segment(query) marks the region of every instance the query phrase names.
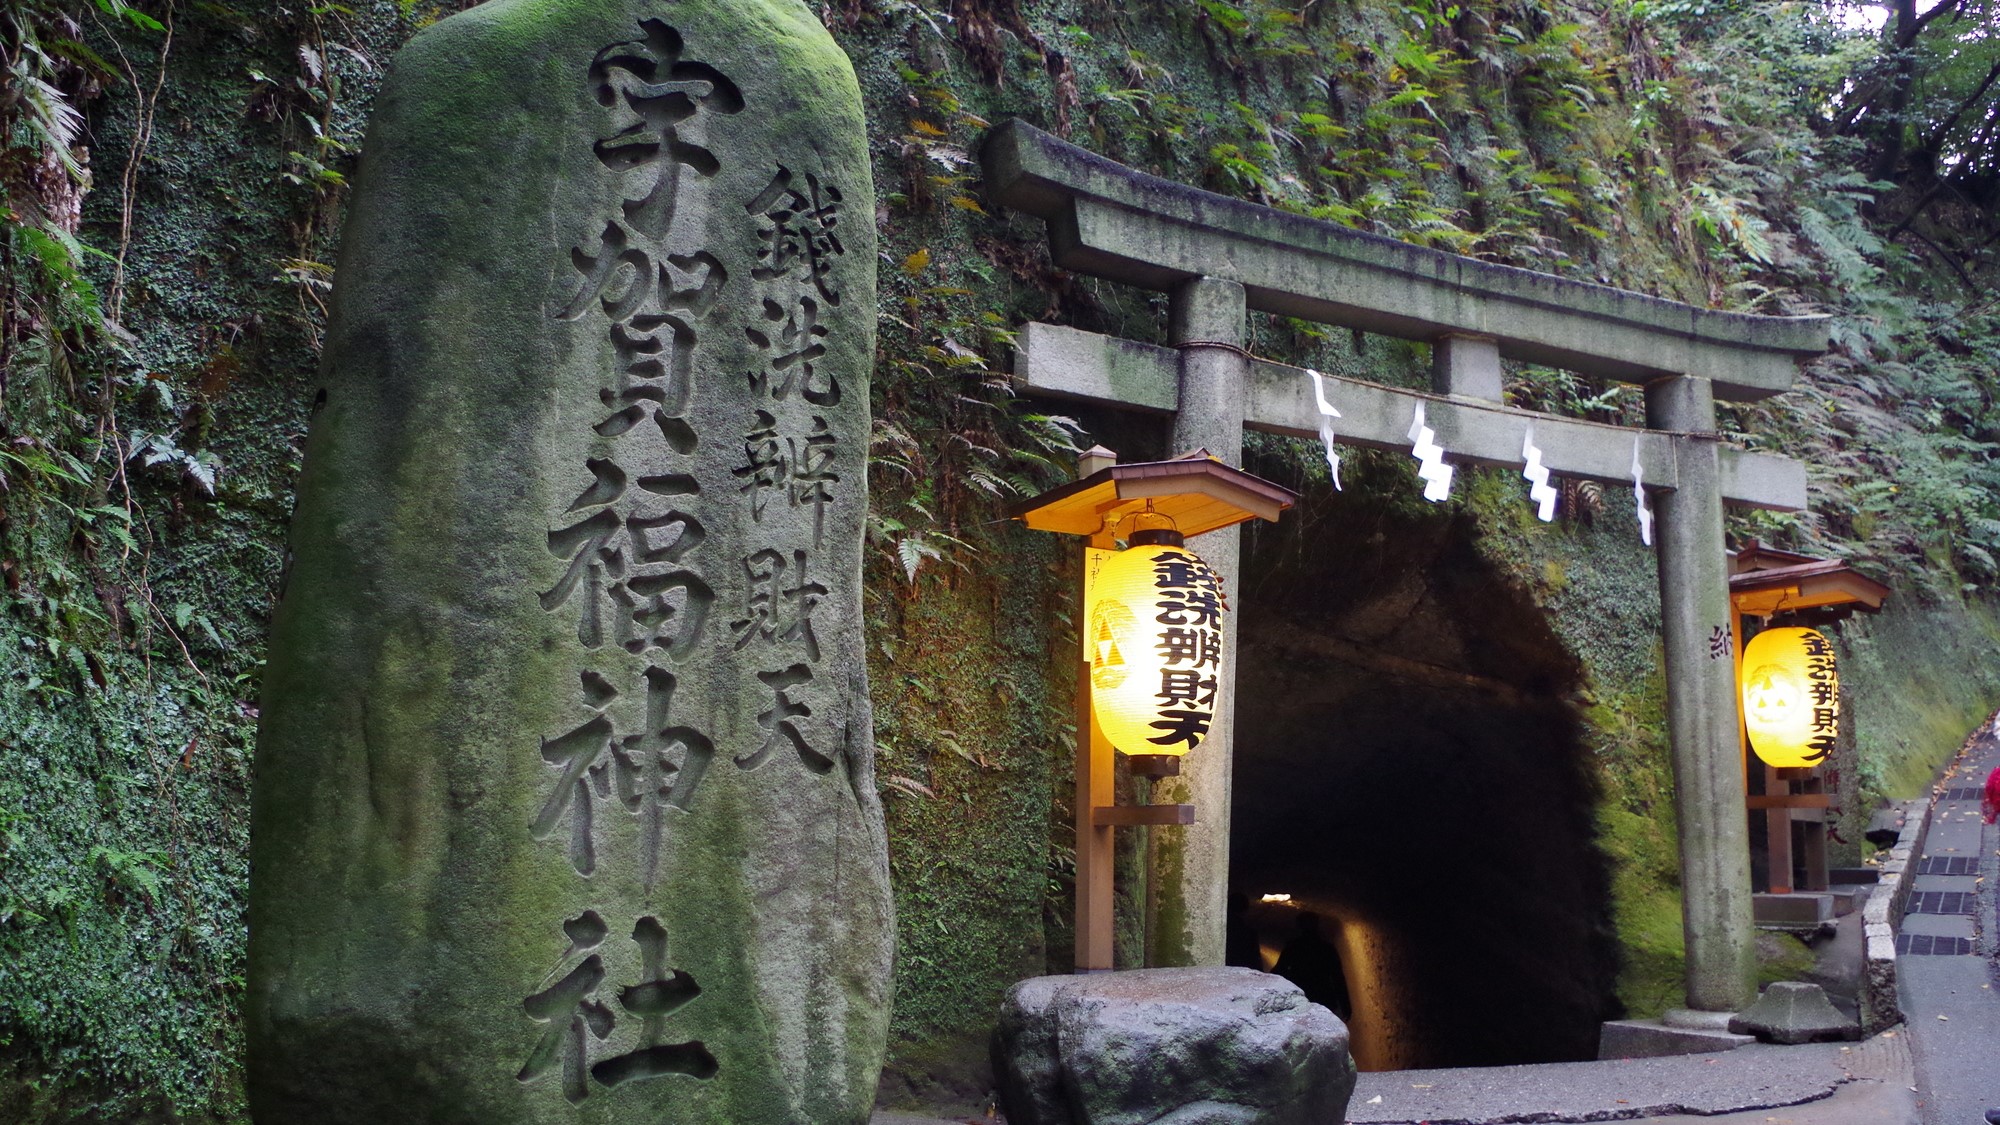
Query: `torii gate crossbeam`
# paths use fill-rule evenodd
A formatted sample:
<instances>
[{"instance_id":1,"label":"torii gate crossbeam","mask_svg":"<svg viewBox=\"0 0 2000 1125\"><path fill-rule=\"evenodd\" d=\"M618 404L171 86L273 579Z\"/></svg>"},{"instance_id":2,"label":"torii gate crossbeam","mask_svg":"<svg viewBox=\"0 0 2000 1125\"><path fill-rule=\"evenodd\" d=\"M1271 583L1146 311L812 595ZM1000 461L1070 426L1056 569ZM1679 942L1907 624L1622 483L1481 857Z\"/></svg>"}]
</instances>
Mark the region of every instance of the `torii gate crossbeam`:
<instances>
[{"instance_id":1,"label":"torii gate crossbeam","mask_svg":"<svg viewBox=\"0 0 2000 1125\"><path fill-rule=\"evenodd\" d=\"M1674 433L1576 420L1443 394L1428 394L1325 374L1330 396L1338 403L1337 441L1364 447L1407 451L1414 403L1426 404L1426 420L1456 462L1501 467L1522 466L1523 437L1531 426L1544 464L1560 474L1629 486L1635 452L1647 486L1670 491L1679 485ZM1013 376L1017 387L1030 393L1171 416L1179 412L1178 350L1044 323L1029 323L1018 333ZM1317 440L1319 416L1306 370L1254 358L1250 359L1243 429ZM1807 487L1803 464L1788 458L1726 448L1720 450L1723 500L1742 506L1787 511L1806 507Z\"/></svg>"},{"instance_id":2,"label":"torii gate crossbeam","mask_svg":"<svg viewBox=\"0 0 2000 1125\"><path fill-rule=\"evenodd\" d=\"M1795 511L1806 506L1805 470L1789 459L1725 447L1716 429L1714 399L1757 400L1790 388L1800 361L1827 349L1826 317L1780 318L1720 312L1421 248L1188 187L1127 168L1015 121L992 131L982 153L990 201L1044 218L1057 266L1171 294L1170 349L1042 324L1025 327L1014 378L1023 390L1172 415L1177 448L1202 447L1237 463L1243 428L1298 435L1319 433L1311 387L1298 370L1253 359L1244 350L1246 312L1253 309L1432 343L1433 395L1337 379L1338 440L1402 449L1417 403L1455 460L1519 467L1524 433L1531 424L1546 466L1560 474L1627 483L1635 456L1657 501L1660 586L1681 860L1688 1005L1708 1012L1738 1009L1755 996L1750 874L1732 654L1722 503ZM1154 964L1220 963L1223 948L1233 696L1233 684L1223 691L1210 739L1189 760L1178 800L1193 800L1203 819L1155 858L1155 889L1172 932L1151 935ZM1503 356L1644 385L1649 429L1607 426L1508 408L1501 404ZM1230 529L1200 537L1201 553L1230 581L1237 579L1238 533ZM1109 949L1081 953L1079 964L1109 968ZM1080 818L1078 848L1098 829Z\"/></svg>"}]
</instances>

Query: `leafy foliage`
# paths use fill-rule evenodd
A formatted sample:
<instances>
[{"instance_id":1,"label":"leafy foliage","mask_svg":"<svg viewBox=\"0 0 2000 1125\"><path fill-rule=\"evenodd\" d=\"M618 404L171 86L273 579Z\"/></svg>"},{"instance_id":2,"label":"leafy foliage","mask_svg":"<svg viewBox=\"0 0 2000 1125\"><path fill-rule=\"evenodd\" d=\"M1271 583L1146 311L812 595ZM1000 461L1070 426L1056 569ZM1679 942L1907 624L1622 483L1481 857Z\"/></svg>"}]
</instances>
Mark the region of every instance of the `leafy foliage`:
<instances>
[{"instance_id":1,"label":"leafy foliage","mask_svg":"<svg viewBox=\"0 0 2000 1125\"><path fill-rule=\"evenodd\" d=\"M0 10L0 457L0 827L0 1040L24 1081L0 1088L0 1119L26 1122L107 1119L240 1120L237 1002L241 989L248 772L263 621L275 584L311 342L299 334L318 316L269 283L281 259L323 255L335 196L290 197L281 156L296 149L292 107L264 114L236 72L300 67L331 9L238 12L224 6L114 0L28 0ZM155 143L154 120L229 122ZM233 130L262 131L263 159L247 159ZM354 109L321 110L334 133L352 135ZM371 74L365 59L341 53L341 71Z\"/></svg>"},{"instance_id":2,"label":"leafy foliage","mask_svg":"<svg viewBox=\"0 0 2000 1125\"><path fill-rule=\"evenodd\" d=\"M1704 228L1712 294L1732 305L1779 313L1831 313L1836 352L1812 366L1802 391L1738 416L1741 429L1816 466L1814 512L1765 530L1808 550L1845 555L1867 562L1911 585L1951 596L1993 579L1990 523L2000 512L1994 469L1993 358L1996 342L1992 266L1953 255L1934 239L1909 240L1921 211L1908 211L1910 195L1932 174L1887 156L1876 120L1891 111L1869 99L1893 98L1883 76L1908 66L1919 83L1946 80L1918 47L1901 46L1895 19L1879 36L1832 22L1821 9L1747 3L1679 23L1681 70L1704 79L1714 106L1682 156L1704 170L1707 201L1726 200L1733 227L1711 221ZM1964 25L1974 12L1948 1L1933 10L1932 34L1951 36L1955 51L1990 50L1990 31ZM1961 211L1955 220L1968 235L1992 219ZM2000 96L1988 89L1977 101L1983 113L2000 109ZM1724 82L1758 67L1767 80ZM1990 159L1984 169L1961 168L1966 177L1993 174Z\"/></svg>"}]
</instances>

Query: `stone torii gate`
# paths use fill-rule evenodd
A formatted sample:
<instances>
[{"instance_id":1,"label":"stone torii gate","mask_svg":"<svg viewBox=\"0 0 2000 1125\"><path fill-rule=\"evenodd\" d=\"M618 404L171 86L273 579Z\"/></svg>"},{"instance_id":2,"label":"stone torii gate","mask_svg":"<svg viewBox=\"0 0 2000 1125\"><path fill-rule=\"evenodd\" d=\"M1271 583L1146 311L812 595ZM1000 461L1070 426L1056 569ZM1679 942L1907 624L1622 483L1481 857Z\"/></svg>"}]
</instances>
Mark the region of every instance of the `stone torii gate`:
<instances>
[{"instance_id":1,"label":"stone torii gate","mask_svg":"<svg viewBox=\"0 0 2000 1125\"><path fill-rule=\"evenodd\" d=\"M1795 511L1806 507L1806 472L1797 461L1726 447L1716 427L1715 400L1755 401L1790 389L1801 360L1827 350L1827 318L1778 318L1720 312L1422 248L1188 187L1119 165L1017 121L989 133L982 155L989 200L1045 219L1057 266L1170 294L1169 348L1035 322L1021 332L1013 375L1022 391L1171 416L1174 449L1203 447L1239 465L1242 430L1318 437L1321 417L1305 371L1251 358L1245 350L1247 312L1256 310L1432 343L1434 394L1328 378L1338 441L1405 451L1418 408L1453 461L1519 468L1528 427L1552 472L1630 486L1635 463L1655 499L1669 719L1681 859L1688 1006L1705 1011L1736 1011L1755 997L1752 901L1722 504ZM1225 683L1210 736L1177 781L1201 815L1177 848L1163 849L1153 873L1165 916L1183 919L1174 932L1153 937L1155 964L1220 964L1223 959L1234 689ZM1523 360L1644 386L1648 429L1602 425L1502 406L1502 358ZM1231 583L1239 577L1239 532L1231 527L1191 543Z\"/></svg>"}]
</instances>

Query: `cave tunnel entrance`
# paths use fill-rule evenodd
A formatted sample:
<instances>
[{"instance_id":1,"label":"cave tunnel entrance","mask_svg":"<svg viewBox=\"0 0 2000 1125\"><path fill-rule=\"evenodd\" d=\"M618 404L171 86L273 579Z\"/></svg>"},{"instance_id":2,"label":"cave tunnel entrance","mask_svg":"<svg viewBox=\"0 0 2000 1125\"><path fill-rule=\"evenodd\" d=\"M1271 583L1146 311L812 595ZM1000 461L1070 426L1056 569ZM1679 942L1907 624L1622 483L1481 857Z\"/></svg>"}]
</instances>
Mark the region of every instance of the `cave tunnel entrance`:
<instances>
[{"instance_id":1,"label":"cave tunnel entrance","mask_svg":"<svg viewBox=\"0 0 2000 1125\"><path fill-rule=\"evenodd\" d=\"M1594 1059L1601 1021L1621 1015L1614 991L1617 966L1607 861L1594 840L1595 775L1572 702L1582 672L1529 597L1476 549L1471 517L1378 498L1408 491L1387 479L1336 493L1317 487L1283 523L1246 534L1238 650L1231 844L1231 892L1250 905L1232 926L1233 961L1243 963L1244 938L1253 931L1268 969L1310 910L1339 956L1356 1061L1364 1071ZM1261 457L1250 470L1280 480L1298 473Z\"/></svg>"}]
</instances>

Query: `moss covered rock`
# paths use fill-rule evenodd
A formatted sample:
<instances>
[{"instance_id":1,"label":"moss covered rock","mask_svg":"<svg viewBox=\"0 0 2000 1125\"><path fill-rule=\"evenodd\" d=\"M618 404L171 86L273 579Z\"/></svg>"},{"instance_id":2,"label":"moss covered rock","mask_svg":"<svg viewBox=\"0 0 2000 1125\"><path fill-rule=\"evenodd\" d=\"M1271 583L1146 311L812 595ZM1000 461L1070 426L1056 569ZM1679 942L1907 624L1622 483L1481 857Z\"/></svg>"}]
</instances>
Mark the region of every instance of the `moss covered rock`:
<instances>
[{"instance_id":1,"label":"moss covered rock","mask_svg":"<svg viewBox=\"0 0 2000 1125\"><path fill-rule=\"evenodd\" d=\"M862 650L861 551L875 307L874 206L858 92L846 58L796 0L663 4L626 0L497 0L435 25L400 52L375 110L349 221L293 538L294 560L272 643L256 766L248 1026L252 1110L263 1122L864 1121L885 1050L893 927Z\"/></svg>"}]
</instances>

